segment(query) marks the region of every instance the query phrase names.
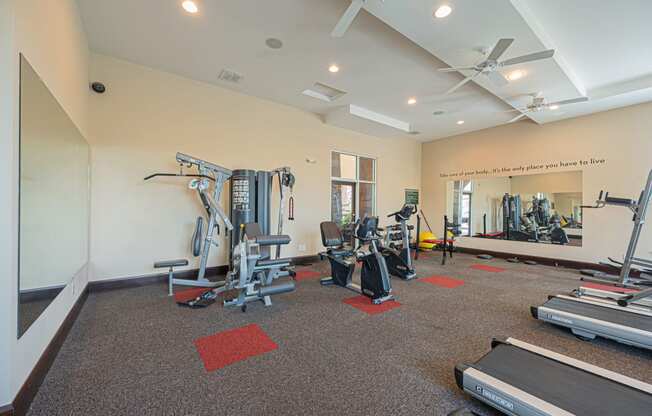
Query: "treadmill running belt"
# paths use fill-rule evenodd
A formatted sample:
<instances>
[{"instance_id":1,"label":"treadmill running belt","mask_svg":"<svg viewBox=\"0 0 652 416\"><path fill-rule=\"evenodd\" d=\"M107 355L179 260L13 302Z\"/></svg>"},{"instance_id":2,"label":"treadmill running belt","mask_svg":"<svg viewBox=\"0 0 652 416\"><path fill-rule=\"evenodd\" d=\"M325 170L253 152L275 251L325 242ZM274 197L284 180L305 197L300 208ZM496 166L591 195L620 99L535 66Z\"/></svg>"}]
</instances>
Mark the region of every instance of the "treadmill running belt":
<instances>
[{"instance_id":1,"label":"treadmill running belt","mask_svg":"<svg viewBox=\"0 0 652 416\"><path fill-rule=\"evenodd\" d=\"M595 305L556 297L551 298L543 306L553 309L583 316L650 332L652 332L652 317L640 314Z\"/></svg>"},{"instance_id":2,"label":"treadmill running belt","mask_svg":"<svg viewBox=\"0 0 652 416\"><path fill-rule=\"evenodd\" d=\"M647 415L652 414L652 396L638 390L582 370L508 344L500 344L478 361L473 367L534 396L576 415L604 416Z\"/></svg>"}]
</instances>

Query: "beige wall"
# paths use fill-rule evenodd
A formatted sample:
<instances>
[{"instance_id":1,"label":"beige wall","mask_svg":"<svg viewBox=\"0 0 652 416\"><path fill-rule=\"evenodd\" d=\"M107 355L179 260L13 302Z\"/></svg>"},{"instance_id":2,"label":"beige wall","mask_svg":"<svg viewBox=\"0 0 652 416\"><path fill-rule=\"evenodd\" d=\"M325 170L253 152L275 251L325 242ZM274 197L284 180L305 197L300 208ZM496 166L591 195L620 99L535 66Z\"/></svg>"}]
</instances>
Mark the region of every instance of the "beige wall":
<instances>
[{"instance_id":1,"label":"beige wall","mask_svg":"<svg viewBox=\"0 0 652 416\"><path fill-rule=\"evenodd\" d=\"M75 276L72 284L67 286L21 338L17 339L17 300L18 182L18 153L19 53L23 53L29 60L44 82L83 134L87 132L88 86L88 47L75 0L7 0L0 2L0 138L0 165L1 169L0 200L0 252L2 256L0 263L0 304L4 313L0 314L0 407L10 402L22 385L86 285L87 277L84 269Z\"/></svg>"},{"instance_id":2,"label":"beige wall","mask_svg":"<svg viewBox=\"0 0 652 416\"><path fill-rule=\"evenodd\" d=\"M493 128L427 143L423 147L422 189L425 213L433 222L444 214L446 207L446 183L452 179L530 174L582 170L584 203L591 204L601 189L609 190L614 196L638 197L652 165L652 103L649 103L544 125L522 122ZM622 208L609 207L601 210L584 210L583 247L569 247L467 238L461 238L458 245L483 249L596 262L610 256L618 258L624 255L631 228L631 214ZM648 227L643 234L639 246L639 255L650 257L652 248L652 227ZM605 163L591 163L591 159L598 160L604 159ZM460 176L450 176L461 172L468 174ZM578 162L587 161L586 165ZM489 174L482 174L485 169Z\"/></svg>"},{"instance_id":3,"label":"beige wall","mask_svg":"<svg viewBox=\"0 0 652 416\"><path fill-rule=\"evenodd\" d=\"M92 193L92 227L91 256L95 280L152 273L153 261L183 257L190 258L189 241L195 219L202 211L196 194L186 188L187 181L176 178L144 182L143 177L154 172L179 170L173 158L178 150L229 168L271 169L283 165L291 166L298 180L294 189L296 222L286 222L286 231L294 240L284 251L284 255L310 255L322 250L318 223L330 219L330 150L339 150L378 158L378 214L383 216L402 207L405 188L419 188L421 144L410 139L400 140L379 139L326 125L316 116L296 109L100 55L93 55L91 62L92 78L107 83L108 93L93 96L91 101ZM209 265L227 264L222 238L220 251L213 250ZM316 160L315 164L306 163L306 158ZM306 245L306 251L299 251L299 245ZM195 258L191 267L198 266Z\"/></svg>"}]
</instances>

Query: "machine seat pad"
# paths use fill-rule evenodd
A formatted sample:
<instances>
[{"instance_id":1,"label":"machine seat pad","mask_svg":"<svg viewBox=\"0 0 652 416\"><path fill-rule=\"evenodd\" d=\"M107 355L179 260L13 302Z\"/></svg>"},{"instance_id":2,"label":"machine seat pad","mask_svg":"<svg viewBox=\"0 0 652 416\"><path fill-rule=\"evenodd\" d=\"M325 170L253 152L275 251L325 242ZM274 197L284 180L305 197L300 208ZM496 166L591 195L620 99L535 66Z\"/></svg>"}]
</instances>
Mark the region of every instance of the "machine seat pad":
<instances>
[{"instance_id":1,"label":"machine seat pad","mask_svg":"<svg viewBox=\"0 0 652 416\"><path fill-rule=\"evenodd\" d=\"M187 259L177 259L175 260L171 260L155 262L154 264L154 268L166 268L173 267L186 266L189 264Z\"/></svg>"},{"instance_id":2,"label":"machine seat pad","mask_svg":"<svg viewBox=\"0 0 652 416\"><path fill-rule=\"evenodd\" d=\"M278 245L283 245L290 244L291 240L290 236L286 235L260 235L255 237L255 242L261 246Z\"/></svg>"},{"instance_id":3,"label":"machine seat pad","mask_svg":"<svg viewBox=\"0 0 652 416\"><path fill-rule=\"evenodd\" d=\"M292 263L290 258L280 258L278 259L273 259L259 260L256 262L256 266L263 267Z\"/></svg>"},{"instance_id":4,"label":"machine seat pad","mask_svg":"<svg viewBox=\"0 0 652 416\"><path fill-rule=\"evenodd\" d=\"M340 247L343 243L343 237L341 232L337 224L331 221L330 221L320 223L321 236L323 245L328 248L333 247Z\"/></svg>"}]
</instances>

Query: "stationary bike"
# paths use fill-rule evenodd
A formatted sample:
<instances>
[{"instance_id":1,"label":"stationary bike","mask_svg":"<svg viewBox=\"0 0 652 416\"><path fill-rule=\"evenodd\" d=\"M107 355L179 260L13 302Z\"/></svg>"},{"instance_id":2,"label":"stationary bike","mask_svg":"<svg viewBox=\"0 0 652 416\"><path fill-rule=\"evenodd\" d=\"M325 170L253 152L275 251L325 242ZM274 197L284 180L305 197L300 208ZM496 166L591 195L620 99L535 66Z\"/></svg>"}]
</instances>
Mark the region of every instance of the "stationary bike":
<instances>
[{"instance_id":1,"label":"stationary bike","mask_svg":"<svg viewBox=\"0 0 652 416\"><path fill-rule=\"evenodd\" d=\"M378 221L377 217L366 217L362 221L358 221L354 232L355 238L360 241L360 246L355 250L347 250L344 246L343 234L334 222L322 222L320 225L322 242L328 251L319 254L321 258L327 257L331 265L331 276L321 279L320 283L325 286L330 285L340 286L369 297L374 304L380 304L386 301L394 299L392 293L391 283L386 263L379 251L377 242L379 238L377 230ZM356 260L360 260L362 264L360 287L352 282L352 276L355 269ZM361 245L369 245L369 253L360 251Z\"/></svg>"},{"instance_id":2,"label":"stationary bike","mask_svg":"<svg viewBox=\"0 0 652 416\"><path fill-rule=\"evenodd\" d=\"M414 227L407 224L411 216L417 212L416 206L405 204L401 210L388 215L388 217L394 217L397 224L385 227L385 238L383 244L380 248L381 253L385 259L390 274L405 280L410 280L416 278L416 271L414 267L410 249L410 231ZM401 240L399 244L393 242Z\"/></svg>"}]
</instances>

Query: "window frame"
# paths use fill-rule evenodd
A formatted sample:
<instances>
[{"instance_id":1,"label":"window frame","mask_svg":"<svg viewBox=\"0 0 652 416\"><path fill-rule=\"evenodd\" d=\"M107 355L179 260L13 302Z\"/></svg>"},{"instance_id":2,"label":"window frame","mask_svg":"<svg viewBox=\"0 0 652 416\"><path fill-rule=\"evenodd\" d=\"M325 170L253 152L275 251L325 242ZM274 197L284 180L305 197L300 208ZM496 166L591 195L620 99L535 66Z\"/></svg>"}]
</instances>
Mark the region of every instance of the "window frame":
<instances>
[{"instance_id":1,"label":"window frame","mask_svg":"<svg viewBox=\"0 0 652 416\"><path fill-rule=\"evenodd\" d=\"M333 196L332 186L333 182L338 182L351 183L355 184L355 220L358 220L360 216L360 184L373 184L372 209L372 216L377 216L378 170L378 159L372 156L334 149L330 149L330 172L330 181L329 185L330 191L330 200L332 201ZM337 177L333 176L333 154L335 153L355 157L356 162L355 171L355 179ZM373 179L372 181L360 179L360 159L363 158L373 160ZM330 214L332 219L332 211Z\"/></svg>"},{"instance_id":2,"label":"window frame","mask_svg":"<svg viewBox=\"0 0 652 416\"><path fill-rule=\"evenodd\" d=\"M460 225L460 230L462 229L463 209L463 200L465 196L468 196L469 202L469 207L468 230L463 236L469 237L472 236L473 218L473 210L472 206L473 200L473 195L475 191L475 179L460 179L453 181L453 196L457 195L456 201L453 204L453 220L455 223ZM470 190L465 190L466 186L465 185L469 186ZM458 209L455 209L456 205Z\"/></svg>"}]
</instances>

